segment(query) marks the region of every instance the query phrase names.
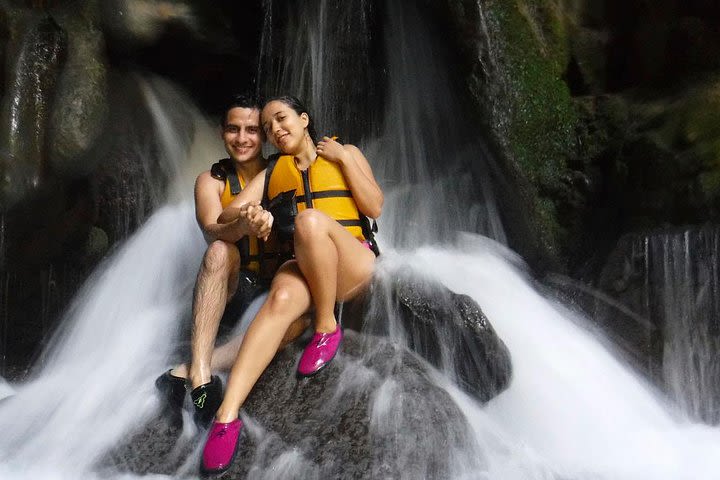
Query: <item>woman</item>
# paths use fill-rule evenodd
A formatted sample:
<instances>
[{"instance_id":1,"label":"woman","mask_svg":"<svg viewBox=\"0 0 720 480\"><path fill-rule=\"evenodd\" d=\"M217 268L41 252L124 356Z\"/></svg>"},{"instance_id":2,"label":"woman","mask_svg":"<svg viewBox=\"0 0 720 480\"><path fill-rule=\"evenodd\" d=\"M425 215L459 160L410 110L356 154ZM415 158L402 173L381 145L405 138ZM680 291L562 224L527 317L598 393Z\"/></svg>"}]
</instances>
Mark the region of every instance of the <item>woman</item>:
<instances>
[{"instance_id":1,"label":"woman","mask_svg":"<svg viewBox=\"0 0 720 480\"><path fill-rule=\"evenodd\" d=\"M238 413L248 394L277 351L284 334L293 321L314 308L315 334L303 353L298 368L298 375L310 376L332 361L342 338L342 332L334 313L335 302L351 299L368 283L374 270L375 256L370 247L369 229L361 227L366 217L377 218L381 212L383 196L367 160L357 147L341 144L325 136L316 146L313 140L314 130L311 116L295 97L284 96L267 101L262 111L261 120L268 139L282 153L240 193L218 218L219 223L239 222L242 229L294 252L294 257L283 264L273 278L268 297L248 329L229 376L226 392L212 425L204 448L202 469L208 473L219 473L229 468L234 457L242 425ZM294 220L286 211L298 210ZM293 234L283 241L282 232Z\"/></svg>"}]
</instances>

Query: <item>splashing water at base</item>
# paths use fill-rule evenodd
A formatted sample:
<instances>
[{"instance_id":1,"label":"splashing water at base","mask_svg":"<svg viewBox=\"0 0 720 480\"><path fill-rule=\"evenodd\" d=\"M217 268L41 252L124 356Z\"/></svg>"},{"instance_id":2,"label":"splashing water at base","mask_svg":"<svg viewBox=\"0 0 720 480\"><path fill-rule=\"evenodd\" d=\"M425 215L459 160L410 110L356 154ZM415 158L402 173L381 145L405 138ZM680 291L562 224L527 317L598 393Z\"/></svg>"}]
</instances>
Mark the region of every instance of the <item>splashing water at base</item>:
<instances>
[{"instance_id":1,"label":"splashing water at base","mask_svg":"<svg viewBox=\"0 0 720 480\"><path fill-rule=\"evenodd\" d=\"M658 396L581 327L583 320L538 293L518 263L493 242L482 241L460 251L425 248L402 254L385 251L378 274L392 276L397 270L411 268L477 300L512 353L514 376L509 389L483 407L454 387L439 371L433 380L449 391L475 433L460 452L447 450L455 478L518 480L533 479L712 479L720 468L720 433L714 428L682 423ZM152 380L167 367L179 333L180 319L188 315L195 276L204 247L188 202L164 207L91 278L66 317L61 331L32 380L20 385L0 385L0 397L14 391L14 395L0 401L0 479L134 479L137 475L107 471L102 461L107 450L125 440L159 408ZM387 140L367 149L374 160L438 158L464 165L461 154L428 155L428 142L412 144L420 135L419 113L404 113L412 104L406 98L386 116L408 120L389 122ZM439 184L438 194L424 195L436 199L442 192L451 196L428 207L418 202L412 216L442 227L442 235L426 234L422 241L444 240L452 231L479 223L496 223L485 219L495 214L471 214L438 222L429 222L427 210L442 220L454 198L437 178L416 178L417 164L410 172L386 162L385 175L407 186L410 180L423 192ZM398 385L384 380L372 394L372 428L396 430L399 438L417 426L389 422ZM321 471L292 447L275 458L264 478L310 477ZM350 364L353 374L343 388L366 388L374 373ZM193 478L200 451L195 447L185 466ZM413 72L394 77L390 92L397 93ZM388 192L388 198L403 206L402 186ZM415 66L398 54L393 72ZM392 26L401 26L408 15L391 15ZM399 233L386 229L383 234L403 245ZM410 235L415 242L425 224L419 221ZM398 223L408 219L408 212L397 208ZM407 131L391 131L396 123L408 126ZM437 92L437 84L424 85L420 85ZM396 139L402 148L390 149ZM315 77L314 89L323 86ZM413 38L415 45L425 37Z\"/></svg>"},{"instance_id":2,"label":"splashing water at base","mask_svg":"<svg viewBox=\"0 0 720 480\"><path fill-rule=\"evenodd\" d=\"M579 325L586 320L576 317L561 305L546 299L533 288L528 278L501 253L502 248L484 240L469 253L421 249L405 260L426 274L441 279L451 290L471 295L481 306L512 353L514 375L510 388L482 409L455 391L455 397L474 427L488 463L487 478L517 479L540 478L667 479L690 478L715 478L720 462L720 431L706 426L683 423L676 419L666 403L641 379L623 365Z\"/></svg>"},{"instance_id":3,"label":"splashing water at base","mask_svg":"<svg viewBox=\"0 0 720 480\"><path fill-rule=\"evenodd\" d=\"M425 248L406 254L388 253L380 265L379 275L392 275L395 270L411 267L477 300L512 353L514 374L510 388L483 408L463 394L438 373L437 380L461 407L477 438L466 446L483 466L469 470L458 467L458 478L519 479L638 479L715 478L720 456L720 432L708 427L680 423L644 382L628 370L583 329L563 306L547 300L534 289L524 272L493 243L486 240L469 250L455 251ZM165 368L178 333L178 321L189 308L193 280L204 245L193 219L190 204L164 207L92 279L69 313L63 334L46 357L45 368L26 384L14 386L15 394L0 403L0 421L4 432L0 442L0 477L5 479L34 478L135 478L131 475L108 472L96 464L108 448L123 441L158 408L152 380ZM377 390L375 406L376 423L381 420L390 397ZM290 451L276 461L284 465L298 455ZM380 389L393 389L391 384L382 383ZM399 433L413 425L398 425Z\"/></svg>"}]
</instances>

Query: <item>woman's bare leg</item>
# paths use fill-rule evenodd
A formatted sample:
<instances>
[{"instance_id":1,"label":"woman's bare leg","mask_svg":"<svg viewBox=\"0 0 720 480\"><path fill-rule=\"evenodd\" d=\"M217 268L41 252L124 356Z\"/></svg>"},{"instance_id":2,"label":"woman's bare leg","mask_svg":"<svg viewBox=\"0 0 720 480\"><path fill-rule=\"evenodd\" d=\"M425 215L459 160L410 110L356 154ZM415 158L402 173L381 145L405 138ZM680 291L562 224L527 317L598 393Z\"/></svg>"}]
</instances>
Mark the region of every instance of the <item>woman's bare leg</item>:
<instances>
[{"instance_id":1,"label":"woman's bare leg","mask_svg":"<svg viewBox=\"0 0 720 480\"><path fill-rule=\"evenodd\" d=\"M216 415L216 420L222 423L228 423L236 419L239 411L247 396L259 377L277 352L286 332L292 323L308 310L311 304L310 291L295 261L291 261L283 265L274 278L267 299L252 322L246 333L229 377L225 395Z\"/></svg>"},{"instance_id":2,"label":"woman's bare leg","mask_svg":"<svg viewBox=\"0 0 720 480\"><path fill-rule=\"evenodd\" d=\"M334 314L335 300L345 300L352 297L371 277L374 267L375 256L344 228L338 222L316 209L307 209L297 214L295 226L295 254L299 267L307 281L315 308L315 330L321 333L330 333L336 330L336 320Z\"/></svg>"},{"instance_id":3,"label":"woman's bare leg","mask_svg":"<svg viewBox=\"0 0 720 480\"><path fill-rule=\"evenodd\" d=\"M229 371L235 362L245 334L239 334L220 346L215 348L212 353L212 357L210 363L210 367L213 372L222 371ZM311 322L311 315L305 314L291 323L280 343L279 351L283 349L290 343L297 339L309 326ZM189 371L189 364L182 364L172 369L172 375L183 378L187 378Z\"/></svg>"}]
</instances>

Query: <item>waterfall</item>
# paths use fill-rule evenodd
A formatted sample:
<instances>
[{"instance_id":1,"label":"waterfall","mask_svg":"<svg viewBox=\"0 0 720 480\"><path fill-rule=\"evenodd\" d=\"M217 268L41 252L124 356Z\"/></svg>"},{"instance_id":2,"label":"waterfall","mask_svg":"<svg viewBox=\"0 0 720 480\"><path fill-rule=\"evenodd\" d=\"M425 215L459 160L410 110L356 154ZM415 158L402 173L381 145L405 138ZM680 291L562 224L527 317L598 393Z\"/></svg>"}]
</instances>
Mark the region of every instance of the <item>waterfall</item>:
<instances>
[{"instance_id":1,"label":"waterfall","mask_svg":"<svg viewBox=\"0 0 720 480\"><path fill-rule=\"evenodd\" d=\"M653 257L650 284L659 286L660 291L654 293L654 298L662 299L661 316L665 331L665 342L663 360L663 370L665 381L672 396L684 410L693 417L715 424L720 422L720 388L717 381L720 376L720 324L720 278L718 274L720 255L720 228L716 226L653 237L650 246Z\"/></svg>"},{"instance_id":2,"label":"waterfall","mask_svg":"<svg viewBox=\"0 0 720 480\"><path fill-rule=\"evenodd\" d=\"M274 14L272 18L289 18L285 36L287 42L279 53L269 48L263 55L265 63L276 68L259 80L267 92L296 94L305 100L318 122L318 131L338 133L345 138L355 139L368 158L386 194L386 205L381 219L379 237L384 247L411 248L420 245L453 241L456 231L479 232L504 243L505 237L492 187L493 159L471 122L461 120L467 113L450 80L451 68L436 36L425 23L417 6L410 2L389 1L382 5L358 0L341 3L314 0L298 5L289 2L283 15ZM369 25L378 25L383 34L368 31ZM283 59L279 66L272 59Z\"/></svg>"},{"instance_id":3,"label":"waterfall","mask_svg":"<svg viewBox=\"0 0 720 480\"><path fill-rule=\"evenodd\" d=\"M707 226L662 230L634 236L627 242L630 259L625 281L629 285L620 294L641 316L651 319L661 332L661 357L658 375L665 388L683 412L692 418L712 424L720 423L720 391L717 380L720 373L720 363L717 353L720 348L720 330L718 326L720 315L720 278L718 274L718 262L720 253L719 226Z\"/></svg>"},{"instance_id":4,"label":"waterfall","mask_svg":"<svg viewBox=\"0 0 720 480\"><path fill-rule=\"evenodd\" d=\"M8 321L7 312L7 297L8 291L7 287L9 280L5 265L6 261L5 240L6 231L5 220L5 213L0 214L0 353L0 376L7 376L6 368L7 336Z\"/></svg>"},{"instance_id":5,"label":"waterfall","mask_svg":"<svg viewBox=\"0 0 720 480\"><path fill-rule=\"evenodd\" d=\"M464 125L461 99L456 96L442 55L417 6L390 0L381 6L355 0L344 6L321 0L300 3L294 16L267 12L266 24L283 20L287 51L274 50L278 35L263 34L267 40L263 73L268 90L286 89L306 96L327 129L347 129L368 157L386 193L385 212L380 220L382 256L377 271L382 281L409 270L478 301L513 355L514 377L509 389L483 406L453 386L451 373L430 369L431 382L446 391L461 410L472 434L459 447L446 450L452 479L556 480L714 479L720 469L720 434L714 429L677 416L665 399L589 332L587 320L538 292L522 261L506 248L493 193L492 159L472 125ZM171 111L192 111L192 105L171 92L167 84L149 82L144 91L163 138L170 169L178 178L169 198L126 243L117 249L93 274L67 312L58 331L28 382L0 386L0 479L133 479L141 476L107 470L101 462L106 450L123 441L159 407L152 380L169 364L180 335L179 327L189 314L193 283L205 245L193 217L188 181L218 158L218 143L202 119L197 118L192 142L175 137ZM444 445L405 441L423 424L401 422L413 396L422 397L423 391L403 391L389 376L370 394L368 428L394 437L391 445L380 445L374 454L407 467L407 472L428 472L425 465L409 464L430 454L422 448L444 449ZM336 67L349 61L331 47L338 31L366 34L372 21L383 24L383 48L378 50L369 36L357 41L351 57L358 66L371 65L370 52L382 51L385 74L369 68L370 84L381 78L388 82L376 90L359 82L348 99L333 83ZM319 477L320 469L291 448L274 459L270 468L256 475L265 478ZM372 373L350 363L343 388L368 385ZM354 100L382 90L383 99L366 103L376 110L364 117L352 114ZM389 310L386 333L401 349L404 334ZM192 476L200 451L194 449L178 477ZM355 134L347 126L358 124L357 116L371 123ZM689 298L704 298L705 286ZM267 1L268 9L282 7Z\"/></svg>"}]
</instances>

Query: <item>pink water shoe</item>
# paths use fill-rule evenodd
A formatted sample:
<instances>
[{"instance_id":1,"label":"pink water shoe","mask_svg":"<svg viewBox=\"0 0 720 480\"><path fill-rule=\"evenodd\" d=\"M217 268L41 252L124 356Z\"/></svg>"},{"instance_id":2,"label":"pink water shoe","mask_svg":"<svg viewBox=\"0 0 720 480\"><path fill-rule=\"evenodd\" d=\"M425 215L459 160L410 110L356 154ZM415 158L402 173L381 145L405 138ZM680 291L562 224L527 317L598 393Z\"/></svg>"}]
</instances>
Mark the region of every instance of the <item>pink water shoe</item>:
<instances>
[{"instance_id":1,"label":"pink water shoe","mask_svg":"<svg viewBox=\"0 0 720 480\"><path fill-rule=\"evenodd\" d=\"M213 422L208 435L203 452L202 465L201 470L203 474L218 474L224 472L231 466L237 452L239 442L239 438L243 425L241 419L237 419L229 423Z\"/></svg>"},{"instance_id":2,"label":"pink water shoe","mask_svg":"<svg viewBox=\"0 0 720 480\"><path fill-rule=\"evenodd\" d=\"M335 331L331 333L320 333L316 332L309 343L305 348L300 360L297 371L298 375L304 377L312 376L324 368L335 356L343 336L341 327L338 325Z\"/></svg>"}]
</instances>

